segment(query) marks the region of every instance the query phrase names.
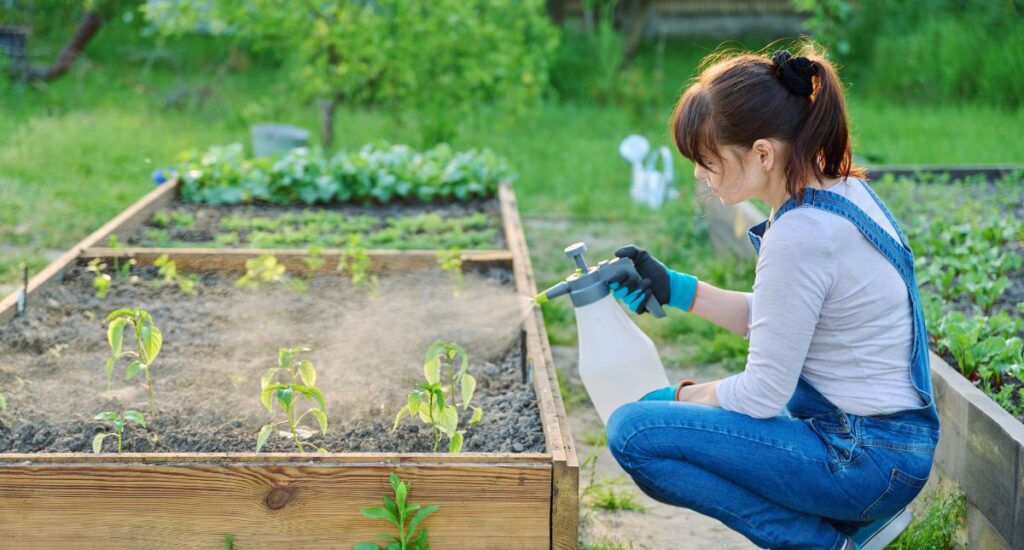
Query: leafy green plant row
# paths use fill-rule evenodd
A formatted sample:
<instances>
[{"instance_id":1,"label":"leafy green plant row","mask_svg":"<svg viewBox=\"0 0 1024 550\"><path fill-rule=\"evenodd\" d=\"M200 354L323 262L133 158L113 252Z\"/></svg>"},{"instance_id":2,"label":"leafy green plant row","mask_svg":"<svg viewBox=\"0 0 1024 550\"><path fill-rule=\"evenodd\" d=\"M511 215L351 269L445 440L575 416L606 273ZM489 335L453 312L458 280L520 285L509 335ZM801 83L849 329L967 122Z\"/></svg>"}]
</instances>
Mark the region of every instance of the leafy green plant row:
<instances>
[{"instance_id":1,"label":"leafy green plant row","mask_svg":"<svg viewBox=\"0 0 1024 550\"><path fill-rule=\"evenodd\" d=\"M1006 292L1015 285L1022 285L1021 272L1024 267L1024 222L1017 212L1024 196L1017 176L994 183L968 181L952 184L944 182L922 183L921 178L883 181L878 187L901 219L909 219L908 233L916 258L915 263L931 345L937 352L946 356L960 372L1014 416L1024 417L1024 303L1014 304L1005 299Z\"/></svg>"},{"instance_id":2,"label":"leafy green plant row","mask_svg":"<svg viewBox=\"0 0 1024 550\"><path fill-rule=\"evenodd\" d=\"M276 204L348 202L437 201L462 201L495 195L500 181L514 179L515 175L506 161L487 149L456 152L445 143L420 153L405 145L366 145L354 152L342 151L328 158L318 149L296 148L278 159L246 157L240 143L215 147L205 152L192 151L184 153L175 171L181 182L181 197L188 202L215 204L234 204L252 202L267 202Z\"/></svg>"}]
</instances>

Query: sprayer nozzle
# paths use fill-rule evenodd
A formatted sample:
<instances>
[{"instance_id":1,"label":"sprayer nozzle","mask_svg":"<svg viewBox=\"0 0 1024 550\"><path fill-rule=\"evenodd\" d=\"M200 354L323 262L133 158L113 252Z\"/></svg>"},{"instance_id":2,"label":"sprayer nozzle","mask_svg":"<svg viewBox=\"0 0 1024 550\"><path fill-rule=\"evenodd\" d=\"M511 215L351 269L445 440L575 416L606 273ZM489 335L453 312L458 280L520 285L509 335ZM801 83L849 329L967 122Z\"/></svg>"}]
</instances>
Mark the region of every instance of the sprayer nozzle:
<instances>
[{"instance_id":1,"label":"sprayer nozzle","mask_svg":"<svg viewBox=\"0 0 1024 550\"><path fill-rule=\"evenodd\" d=\"M536 304L541 305L548 302L549 300L546 294L544 293L539 293L534 299Z\"/></svg>"}]
</instances>

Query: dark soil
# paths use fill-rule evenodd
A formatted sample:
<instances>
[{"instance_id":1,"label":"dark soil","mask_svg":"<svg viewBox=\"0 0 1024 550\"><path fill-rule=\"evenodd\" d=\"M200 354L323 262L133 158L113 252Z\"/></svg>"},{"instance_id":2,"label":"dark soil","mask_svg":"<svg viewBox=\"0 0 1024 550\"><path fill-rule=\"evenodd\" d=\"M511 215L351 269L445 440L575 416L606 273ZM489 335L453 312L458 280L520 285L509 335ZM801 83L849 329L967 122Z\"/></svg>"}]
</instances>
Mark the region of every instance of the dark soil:
<instances>
[{"instance_id":1,"label":"dark soil","mask_svg":"<svg viewBox=\"0 0 1024 550\"><path fill-rule=\"evenodd\" d=\"M161 230L166 239L174 243L190 243L194 246L214 246L220 248L236 248L247 247L247 231L238 231L240 244L223 244L214 242L217 237L225 232L221 226L221 220L229 216L256 217L275 217L287 214L299 214L307 210L323 211L337 213L347 217L370 216L378 218L377 230L385 228L387 218L398 218L430 213L446 218L463 217L482 212L493 218L498 229L493 248L505 248L505 239L500 227L500 205L497 199L486 199L478 199L464 203L419 203L376 205L341 204L310 206L281 206L264 204L223 205L217 206L183 203L179 199L159 212L184 214L192 217L193 222L185 227L172 223L168 228L156 223L152 216L139 228L126 235L117 235L123 243L133 246L165 246L167 242L158 242L146 234L153 230Z\"/></svg>"},{"instance_id":2,"label":"dark soil","mask_svg":"<svg viewBox=\"0 0 1024 550\"><path fill-rule=\"evenodd\" d=\"M315 435L306 441L334 452L430 452L432 443L430 427L407 417L393 434L394 416L422 373L423 352L430 343L440 338L462 344L470 355L470 371L479 381L473 404L485 409L481 423L466 430L464 452L542 452L544 440L533 388L523 380L519 350L520 302L501 270L486 277L468 273L461 297L455 300L448 274L435 270L383 278L378 298L334 275L314 278L307 294L298 294L280 285L249 291L235 288L233 276L204 273L194 295L185 296L173 286L157 287L151 267L135 271L138 280L115 279L109 295L102 301L92 293L91 275L76 267L59 286L32 297L25 316L0 325L0 387L8 399L8 411L0 414L0 452L90 452L93 435L110 427L91 418L101 411L136 409L145 415L149 429L128 428L124 444L125 452L252 452L259 427L272 419L259 403L259 376L276 363L277 347L305 345L314 349L307 355L317 367L317 384L326 396L329 425L327 436ZM153 366L158 411L148 409L143 379L124 380L125 359L116 366L112 389L106 389L104 362L109 353L103 319L112 309L135 306L149 310L164 334L164 346ZM292 440L272 435L265 450L273 452L295 451ZM112 452L116 439L110 437L103 451Z\"/></svg>"}]
</instances>

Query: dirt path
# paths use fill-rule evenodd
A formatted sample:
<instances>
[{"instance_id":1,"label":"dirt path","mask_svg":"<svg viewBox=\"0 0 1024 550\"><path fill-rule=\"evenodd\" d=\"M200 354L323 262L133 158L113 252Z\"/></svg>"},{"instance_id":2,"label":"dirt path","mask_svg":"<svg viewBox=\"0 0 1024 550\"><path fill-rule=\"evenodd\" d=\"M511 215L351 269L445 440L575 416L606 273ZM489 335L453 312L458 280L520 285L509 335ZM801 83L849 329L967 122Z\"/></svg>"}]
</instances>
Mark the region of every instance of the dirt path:
<instances>
[{"instance_id":1,"label":"dirt path","mask_svg":"<svg viewBox=\"0 0 1024 550\"><path fill-rule=\"evenodd\" d=\"M569 412L570 424L581 462L591 453L596 453L597 459L595 481L621 478L618 490L635 492L638 502L647 507L646 511L611 511L582 507L581 528L581 540L585 546L597 548L707 550L727 548L732 549L748 549L757 548L744 537L714 519L686 509L669 506L658 502L644 495L628 477L609 452L607 445L594 446L587 443L596 435L603 433L603 428L595 411L588 401L572 406ZM571 385L581 391L577 368L577 349L573 347L555 346L553 350L557 367L567 375ZM693 378L699 381L707 381L721 376L725 373L692 369L669 369L670 379ZM587 485L589 475L581 470L581 489Z\"/></svg>"}]
</instances>

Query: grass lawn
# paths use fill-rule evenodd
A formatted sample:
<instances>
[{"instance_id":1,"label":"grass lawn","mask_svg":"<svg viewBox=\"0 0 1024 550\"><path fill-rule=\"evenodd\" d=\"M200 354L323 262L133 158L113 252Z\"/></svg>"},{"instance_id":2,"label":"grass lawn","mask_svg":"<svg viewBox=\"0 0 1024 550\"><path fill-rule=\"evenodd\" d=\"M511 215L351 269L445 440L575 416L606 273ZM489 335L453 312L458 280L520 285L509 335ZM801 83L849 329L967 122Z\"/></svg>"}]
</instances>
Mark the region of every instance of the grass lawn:
<instances>
[{"instance_id":1,"label":"grass lawn","mask_svg":"<svg viewBox=\"0 0 1024 550\"><path fill-rule=\"evenodd\" d=\"M67 248L149 190L151 170L173 164L179 151L238 141L248 144L248 126L261 121L279 121L317 129L315 105L302 101L279 77L283 71L242 57L226 62L226 48L204 48L202 41L163 48L137 40L120 43L123 24L115 21L104 27L84 57L65 78L51 84L26 85L0 80L0 213L0 284L18 281L22 262L34 272L42 268L55 251ZM714 257L702 221L692 205L692 164L677 158L681 199L662 211L652 212L627 202L629 168L616 152L619 141L630 132L644 134L656 145L669 144L665 129L674 98L701 58L715 43L670 42L661 61L649 47L637 62L647 68L664 67L651 83L656 90L643 113L621 107L567 104L548 99L533 116L511 121L489 113L464 121L455 148L487 146L508 157L521 174L517 186L540 284L553 283L570 270L560 248L585 237L593 242L591 258L606 256L620 244L634 242L652 249L669 264L720 285L749 289L753 265ZM891 105L858 97L853 83L850 104L858 153L873 161L896 164L1013 162L1024 160L1024 144L1016 135L1024 123L1024 112L1008 113L985 107L911 107ZM733 360L745 350L743 341L710 327L707 323L679 314L649 328L673 362ZM416 143L416 133L384 112L343 109L337 114L337 147L350 148L375 140ZM546 309L554 342L574 340L571 309L561 303ZM55 46L41 44L40 52L51 53Z\"/></svg>"}]
</instances>

